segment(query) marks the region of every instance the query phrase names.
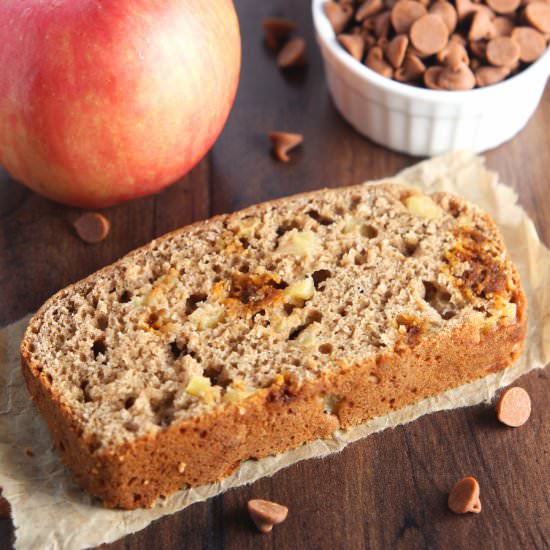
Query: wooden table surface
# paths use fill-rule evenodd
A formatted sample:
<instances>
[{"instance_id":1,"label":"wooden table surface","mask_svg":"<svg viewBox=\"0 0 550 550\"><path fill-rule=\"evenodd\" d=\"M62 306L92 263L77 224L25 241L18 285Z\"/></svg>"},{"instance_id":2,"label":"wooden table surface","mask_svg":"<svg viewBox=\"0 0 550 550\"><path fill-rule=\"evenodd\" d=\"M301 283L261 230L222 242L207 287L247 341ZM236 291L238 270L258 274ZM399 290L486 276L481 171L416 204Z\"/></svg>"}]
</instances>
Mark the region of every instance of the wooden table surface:
<instances>
[{"instance_id":1,"label":"wooden table surface","mask_svg":"<svg viewBox=\"0 0 550 550\"><path fill-rule=\"evenodd\" d=\"M532 417L522 429L506 429L496 422L493 409L485 405L427 416L409 425L377 434L354 444L336 456L299 463L270 478L227 493L160 520L140 532L102 548L111 549L236 549L257 548L298 549L418 548L467 549L550 548L550 429L549 374L548 369L529 374L518 382L530 392L534 406ZM236 0L243 38L243 66L238 96L228 124L210 154L189 175L160 194L103 211L113 224L109 238L94 247L79 242L70 225L80 212L43 199L0 174L0 327L38 308L53 292L109 263L156 236L193 221L299 191L350 184L393 174L416 159L387 151L362 138L343 121L333 107L325 85L320 56L314 40L308 0ZM550 242L550 102L549 88L538 110L524 131L516 139L486 154L489 167L499 171L503 180L519 192L521 203L532 217L545 244ZM309 64L306 70L285 76L277 70L272 53L262 46L260 20L266 15L284 15L295 20L308 42ZM456 516L447 511L446 497L454 481L465 475L475 475L481 484L483 511L480 515ZM289 519L268 535L256 534L245 511L247 499L254 497L272 499L290 507ZM270 154L266 134L273 129L303 133L306 141L288 165L276 162ZM10 548L14 535L10 519L0 520L0 548Z\"/></svg>"}]
</instances>

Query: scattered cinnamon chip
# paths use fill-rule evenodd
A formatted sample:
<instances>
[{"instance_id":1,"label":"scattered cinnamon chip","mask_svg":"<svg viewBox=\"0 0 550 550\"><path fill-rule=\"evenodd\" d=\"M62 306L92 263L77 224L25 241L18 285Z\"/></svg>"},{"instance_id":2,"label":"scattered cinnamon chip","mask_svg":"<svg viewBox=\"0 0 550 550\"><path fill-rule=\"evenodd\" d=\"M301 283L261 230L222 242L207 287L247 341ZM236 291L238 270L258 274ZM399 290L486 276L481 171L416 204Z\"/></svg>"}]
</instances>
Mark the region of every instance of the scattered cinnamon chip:
<instances>
[{"instance_id":1,"label":"scattered cinnamon chip","mask_svg":"<svg viewBox=\"0 0 550 550\"><path fill-rule=\"evenodd\" d=\"M102 215L95 212L89 212L79 217L73 224L78 236L85 242L91 244L95 244L100 242L105 239L109 232L110 228L110 222Z\"/></svg>"},{"instance_id":2,"label":"scattered cinnamon chip","mask_svg":"<svg viewBox=\"0 0 550 550\"><path fill-rule=\"evenodd\" d=\"M365 48L365 42L364 38L360 35L341 34L338 36L338 40L340 43L347 51L353 57L358 60L361 61L363 57Z\"/></svg>"},{"instance_id":3,"label":"scattered cinnamon chip","mask_svg":"<svg viewBox=\"0 0 550 550\"><path fill-rule=\"evenodd\" d=\"M31 447L27 447L26 449L25 447L25 452L28 457L34 457L34 452L32 448Z\"/></svg>"},{"instance_id":4,"label":"scattered cinnamon chip","mask_svg":"<svg viewBox=\"0 0 550 550\"><path fill-rule=\"evenodd\" d=\"M287 162L291 159L287 153L303 142L303 136L300 134L276 131L269 134L269 138L271 141L274 154L276 158L282 162Z\"/></svg>"},{"instance_id":5,"label":"scattered cinnamon chip","mask_svg":"<svg viewBox=\"0 0 550 550\"><path fill-rule=\"evenodd\" d=\"M303 66L306 62L306 41L301 37L296 37L289 40L282 48L277 57L277 64L281 69L285 69Z\"/></svg>"},{"instance_id":6,"label":"scattered cinnamon chip","mask_svg":"<svg viewBox=\"0 0 550 550\"><path fill-rule=\"evenodd\" d=\"M288 508L287 507L274 502L260 499L253 499L248 501L248 509L250 516L257 528L262 533L268 533L272 531L274 525L280 524L282 522L287 518L288 512Z\"/></svg>"},{"instance_id":7,"label":"scattered cinnamon chip","mask_svg":"<svg viewBox=\"0 0 550 550\"><path fill-rule=\"evenodd\" d=\"M267 17L262 20L262 26L264 33L265 44L272 50L278 50L296 29L295 23L285 18L277 17Z\"/></svg>"},{"instance_id":8,"label":"scattered cinnamon chip","mask_svg":"<svg viewBox=\"0 0 550 550\"><path fill-rule=\"evenodd\" d=\"M521 387L508 388L502 395L497 406L497 416L500 422L511 427L518 427L523 425L529 419L531 412L531 400L529 394Z\"/></svg>"},{"instance_id":9,"label":"scattered cinnamon chip","mask_svg":"<svg viewBox=\"0 0 550 550\"><path fill-rule=\"evenodd\" d=\"M452 489L448 498L448 505L451 511L458 514L462 514L470 512L477 513L481 512L480 490L479 485L476 479L472 477L465 477L457 482Z\"/></svg>"}]
</instances>

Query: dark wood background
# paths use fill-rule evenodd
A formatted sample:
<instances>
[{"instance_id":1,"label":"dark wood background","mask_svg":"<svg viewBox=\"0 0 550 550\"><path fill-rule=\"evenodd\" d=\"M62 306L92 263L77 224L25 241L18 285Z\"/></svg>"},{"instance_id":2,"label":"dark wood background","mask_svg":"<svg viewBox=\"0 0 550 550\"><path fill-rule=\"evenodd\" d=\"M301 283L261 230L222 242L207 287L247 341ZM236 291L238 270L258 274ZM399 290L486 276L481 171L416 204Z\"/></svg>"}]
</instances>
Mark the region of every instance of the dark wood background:
<instances>
[{"instance_id":1,"label":"dark wood background","mask_svg":"<svg viewBox=\"0 0 550 550\"><path fill-rule=\"evenodd\" d=\"M250 486L234 490L160 520L144 530L106 547L110 550L163 548L214 549L277 548L285 549L426 548L538 548L550 548L550 433L549 376L548 369L530 374L518 382L530 392L534 406L532 417L522 429L508 429L497 424L491 405L429 415L407 426L380 433L354 444L337 456L300 463ZM341 119L331 103L324 81L320 56L314 38L308 0L236 0L243 38L243 66L238 96L228 124L211 153L188 176L161 194L105 210L113 228L108 238L96 247L80 243L70 225L80 211L46 201L0 174L0 327L38 308L53 292L109 263L156 236L193 221L299 191L350 184L393 174L416 159L387 151L360 137ZM515 188L545 243L550 243L550 89L546 91L539 109L520 136L486 155L490 167L499 170L503 180ZM303 71L284 76L277 70L273 55L262 44L260 21L266 15L286 15L297 22L308 43L309 66ZM481 484L483 511L480 515L454 516L446 508L447 493L455 480L465 475L475 475ZM290 508L289 519L268 535L256 534L245 512L247 500L255 496L284 503ZM271 129L303 133L306 141L287 166L272 159L266 135ZM10 519L0 520L0 548L10 548L14 533Z\"/></svg>"}]
</instances>

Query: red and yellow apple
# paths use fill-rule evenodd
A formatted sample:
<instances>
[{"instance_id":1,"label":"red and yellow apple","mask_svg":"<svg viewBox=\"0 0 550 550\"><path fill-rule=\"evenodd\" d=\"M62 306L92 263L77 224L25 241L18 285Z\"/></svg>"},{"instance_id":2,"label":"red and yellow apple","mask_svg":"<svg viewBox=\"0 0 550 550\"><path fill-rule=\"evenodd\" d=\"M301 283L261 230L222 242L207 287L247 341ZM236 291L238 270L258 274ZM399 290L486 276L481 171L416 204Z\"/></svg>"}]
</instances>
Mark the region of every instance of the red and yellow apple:
<instances>
[{"instance_id":1,"label":"red and yellow apple","mask_svg":"<svg viewBox=\"0 0 550 550\"><path fill-rule=\"evenodd\" d=\"M240 71L241 49L237 17L231 0L0 0L0 164L15 178L41 194L59 202L84 207L103 207L155 192L172 183L193 167L212 146L225 123L234 100Z\"/></svg>"}]
</instances>

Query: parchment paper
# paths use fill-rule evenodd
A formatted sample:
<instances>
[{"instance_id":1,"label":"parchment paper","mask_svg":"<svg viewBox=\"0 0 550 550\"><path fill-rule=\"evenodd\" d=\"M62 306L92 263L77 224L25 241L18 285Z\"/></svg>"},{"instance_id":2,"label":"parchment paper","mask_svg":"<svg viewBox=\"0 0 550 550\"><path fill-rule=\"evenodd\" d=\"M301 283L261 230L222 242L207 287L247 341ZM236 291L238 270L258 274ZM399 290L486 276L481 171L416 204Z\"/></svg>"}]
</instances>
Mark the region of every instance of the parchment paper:
<instances>
[{"instance_id":1,"label":"parchment paper","mask_svg":"<svg viewBox=\"0 0 550 550\"><path fill-rule=\"evenodd\" d=\"M519 269L529 305L529 326L525 352L516 364L505 371L373 420L347 432L337 432L331 439L314 442L279 456L244 463L236 473L221 483L181 491L164 500L151 510L124 511L104 509L80 490L60 461L53 447L45 425L28 397L20 371L18 346L28 319L23 319L0 331L0 486L11 505L13 522L16 528L16 549L76 549L94 546L111 541L141 529L160 516L178 511L197 501L204 500L229 488L250 483L305 458L322 457L342 450L347 444L374 432L411 421L429 412L466 406L490 400L497 389L508 384L530 370L544 367L550 358L550 252L539 240L532 222L516 202L516 195L512 189L497 182L497 175L485 170L483 159L461 152L423 162L404 171L397 177L430 191L444 190L458 194L476 203L489 212L500 227L511 255ZM33 456L28 456L28 449L32 449Z\"/></svg>"}]
</instances>

